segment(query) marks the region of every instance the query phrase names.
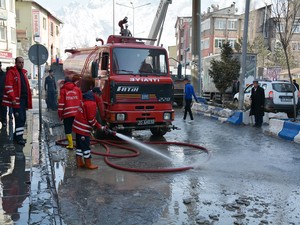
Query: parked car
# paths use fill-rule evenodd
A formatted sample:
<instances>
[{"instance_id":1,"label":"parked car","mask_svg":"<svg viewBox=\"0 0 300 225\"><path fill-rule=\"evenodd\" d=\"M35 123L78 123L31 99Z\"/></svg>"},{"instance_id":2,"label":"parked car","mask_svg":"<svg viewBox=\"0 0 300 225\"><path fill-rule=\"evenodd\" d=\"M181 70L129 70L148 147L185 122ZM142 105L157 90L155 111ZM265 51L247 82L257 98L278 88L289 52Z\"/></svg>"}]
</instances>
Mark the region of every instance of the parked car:
<instances>
[{"instance_id":1,"label":"parked car","mask_svg":"<svg viewBox=\"0 0 300 225\"><path fill-rule=\"evenodd\" d=\"M294 117L293 104L293 90L295 93L295 101L297 106L296 110L297 116L300 107L299 96L299 92L295 86L291 84L287 81L278 81L262 80L258 81L260 86L265 90L265 112L285 112L290 118ZM245 88L244 93L244 106L249 107L251 103L250 95L251 97L251 90L254 84L252 84ZM239 93L234 94L234 100L237 104L239 97Z\"/></svg>"},{"instance_id":2,"label":"parked car","mask_svg":"<svg viewBox=\"0 0 300 225\"><path fill-rule=\"evenodd\" d=\"M35 97L38 95L39 91L38 84L38 80L36 79L29 79L30 87L32 96Z\"/></svg>"}]
</instances>

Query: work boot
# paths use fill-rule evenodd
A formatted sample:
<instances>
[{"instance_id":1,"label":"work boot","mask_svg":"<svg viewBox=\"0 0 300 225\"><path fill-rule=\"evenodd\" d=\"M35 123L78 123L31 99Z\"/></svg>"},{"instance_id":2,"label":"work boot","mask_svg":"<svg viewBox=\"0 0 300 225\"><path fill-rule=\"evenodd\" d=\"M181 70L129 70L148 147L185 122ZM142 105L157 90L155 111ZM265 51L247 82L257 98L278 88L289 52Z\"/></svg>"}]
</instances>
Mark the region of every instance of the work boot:
<instances>
[{"instance_id":1,"label":"work boot","mask_svg":"<svg viewBox=\"0 0 300 225\"><path fill-rule=\"evenodd\" d=\"M92 164L91 159L92 158L84 158L85 163L85 167L88 169L94 170L92 169L98 169L98 166Z\"/></svg>"},{"instance_id":2,"label":"work boot","mask_svg":"<svg viewBox=\"0 0 300 225\"><path fill-rule=\"evenodd\" d=\"M72 134L66 134L67 142L68 140L68 145L65 147L68 149L73 150L73 139Z\"/></svg>"},{"instance_id":3,"label":"work boot","mask_svg":"<svg viewBox=\"0 0 300 225\"><path fill-rule=\"evenodd\" d=\"M76 155L76 160L77 168L84 168L85 166L85 165L82 160L82 157L78 155Z\"/></svg>"}]
</instances>

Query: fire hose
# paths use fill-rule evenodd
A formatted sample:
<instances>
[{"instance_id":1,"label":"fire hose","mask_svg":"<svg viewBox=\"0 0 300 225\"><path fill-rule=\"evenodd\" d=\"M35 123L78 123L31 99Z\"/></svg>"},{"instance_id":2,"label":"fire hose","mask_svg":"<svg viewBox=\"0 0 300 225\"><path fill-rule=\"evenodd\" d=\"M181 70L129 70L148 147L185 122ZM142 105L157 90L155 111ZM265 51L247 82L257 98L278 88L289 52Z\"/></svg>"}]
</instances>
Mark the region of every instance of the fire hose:
<instances>
[{"instance_id":1,"label":"fire hose","mask_svg":"<svg viewBox=\"0 0 300 225\"><path fill-rule=\"evenodd\" d=\"M111 158L125 158L136 157L140 155L140 152L136 149L132 147L126 146L125 147L125 142L121 141L106 140L92 139L90 144L93 145L99 144L103 146L105 150L105 153L93 151L91 151L92 154L97 155L104 156L104 160L106 164L113 168L125 171L133 172L152 173L176 172L184 171L189 170L194 168L191 166L184 167L160 168L134 168L124 167L113 163L108 159ZM200 150L208 154L209 154L209 152L206 148L199 145L181 142L143 142L149 144L172 145L191 147L195 149ZM129 154L111 154L109 146L113 146L118 148L127 150L133 153ZM66 139L63 139L56 141L56 144L62 146L66 146L67 144L63 143L67 140Z\"/></svg>"}]
</instances>

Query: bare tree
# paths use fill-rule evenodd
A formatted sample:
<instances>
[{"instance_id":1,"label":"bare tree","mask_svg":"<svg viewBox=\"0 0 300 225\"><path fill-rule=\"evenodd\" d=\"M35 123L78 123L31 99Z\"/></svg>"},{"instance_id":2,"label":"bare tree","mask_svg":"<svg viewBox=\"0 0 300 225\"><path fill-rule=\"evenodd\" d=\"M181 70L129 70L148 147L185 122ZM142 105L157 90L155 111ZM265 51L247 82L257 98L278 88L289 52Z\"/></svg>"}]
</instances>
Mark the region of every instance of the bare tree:
<instances>
[{"instance_id":1,"label":"bare tree","mask_svg":"<svg viewBox=\"0 0 300 225\"><path fill-rule=\"evenodd\" d=\"M291 85L294 87L291 73L290 69L290 63L291 55L287 53L289 53L290 43L292 39L294 33L297 28L298 30L300 19L299 15L300 11L300 0L273 0L273 16L274 26L277 32L278 37L285 55L288 73ZM296 100L295 91L293 91L294 116L294 120L296 120L297 113L296 112Z\"/></svg>"}]
</instances>

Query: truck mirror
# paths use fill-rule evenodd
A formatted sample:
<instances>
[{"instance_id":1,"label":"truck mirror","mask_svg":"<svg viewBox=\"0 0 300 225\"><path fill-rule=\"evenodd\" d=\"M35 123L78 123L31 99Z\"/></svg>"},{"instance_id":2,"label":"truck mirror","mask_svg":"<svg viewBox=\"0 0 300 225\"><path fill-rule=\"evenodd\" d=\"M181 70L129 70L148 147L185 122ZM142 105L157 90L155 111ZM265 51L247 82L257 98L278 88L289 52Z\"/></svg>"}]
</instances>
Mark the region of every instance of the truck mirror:
<instances>
[{"instance_id":1,"label":"truck mirror","mask_svg":"<svg viewBox=\"0 0 300 225\"><path fill-rule=\"evenodd\" d=\"M177 69L177 78L180 79L182 78L182 64L179 63Z\"/></svg>"},{"instance_id":2,"label":"truck mirror","mask_svg":"<svg viewBox=\"0 0 300 225\"><path fill-rule=\"evenodd\" d=\"M93 78L97 78L98 77L99 63L95 61L91 63L93 64L92 65L91 70L92 76Z\"/></svg>"}]
</instances>

